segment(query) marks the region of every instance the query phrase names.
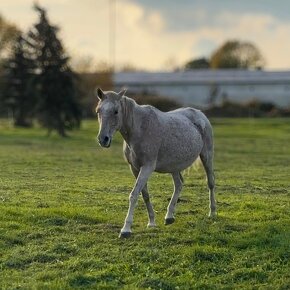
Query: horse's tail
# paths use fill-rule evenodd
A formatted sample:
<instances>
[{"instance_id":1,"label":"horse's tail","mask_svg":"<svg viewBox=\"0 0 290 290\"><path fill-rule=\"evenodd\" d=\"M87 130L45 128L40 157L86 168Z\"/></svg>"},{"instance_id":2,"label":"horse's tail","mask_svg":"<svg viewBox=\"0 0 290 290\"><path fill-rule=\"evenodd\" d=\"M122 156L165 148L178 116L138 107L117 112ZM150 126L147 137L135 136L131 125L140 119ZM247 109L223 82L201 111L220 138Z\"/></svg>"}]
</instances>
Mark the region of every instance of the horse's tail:
<instances>
[{"instance_id":1,"label":"horse's tail","mask_svg":"<svg viewBox=\"0 0 290 290\"><path fill-rule=\"evenodd\" d=\"M181 173L182 172L179 172L179 176L182 183L184 183L184 179Z\"/></svg>"},{"instance_id":2,"label":"horse's tail","mask_svg":"<svg viewBox=\"0 0 290 290\"><path fill-rule=\"evenodd\" d=\"M204 142L208 146L213 148L213 132L212 127L209 120L208 119L202 112L198 110L192 109L194 112L194 121L193 123L201 135Z\"/></svg>"},{"instance_id":3,"label":"horse's tail","mask_svg":"<svg viewBox=\"0 0 290 290\"><path fill-rule=\"evenodd\" d=\"M204 117L204 120L203 118L204 124L204 128L202 132L202 137L204 142L204 146L205 146L209 149L207 150L213 151L214 147L213 140L213 130L210 122L204 114L203 113Z\"/></svg>"},{"instance_id":4,"label":"horse's tail","mask_svg":"<svg viewBox=\"0 0 290 290\"><path fill-rule=\"evenodd\" d=\"M187 116L192 122L195 127L200 134L204 144L202 150L206 148L211 151L212 155L213 153L213 132L212 127L207 117L199 110L192 108L190 108L190 112ZM188 176L192 167L193 168L198 171L201 166L202 162L200 158L198 157L193 163L185 172L186 172Z\"/></svg>"},{"instance_id":5,"label":"horse's tail","mask_svg":"<svg viewBox=\"0 0 290 290\"><path fill-rule=\"evenodd\" d=\"M192 120L193 124L196 128L202 137L204 143L208 143L208 142L212 143L213 139L212 127L207 117L199 110L192 108L191 109L190 119Z\"/></svg>"}]
</instances>

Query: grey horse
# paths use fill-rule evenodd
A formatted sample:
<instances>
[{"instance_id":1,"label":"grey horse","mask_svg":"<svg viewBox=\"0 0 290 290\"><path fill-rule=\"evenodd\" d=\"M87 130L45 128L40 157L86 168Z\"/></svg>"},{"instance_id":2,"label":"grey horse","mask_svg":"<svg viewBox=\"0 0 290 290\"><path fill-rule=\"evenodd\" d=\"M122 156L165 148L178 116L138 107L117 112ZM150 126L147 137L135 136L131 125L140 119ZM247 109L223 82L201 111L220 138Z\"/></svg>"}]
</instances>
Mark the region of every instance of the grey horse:
<instances>
[{"instance_id":1,"label":"grey horse","mask_svg":"<svg viewBox=\"0 0 290 290\"><path fill-rule=\"evenodd\" d=\"M206 171L209 190L209 204L210 209L209 216L212 217L216 215L216 204L214 192L213 149L213 137L211 124L204 114L200 111L193 108L183 108L165 113L149 105L139 105L133 100L125 96L125 90L118 93L110 91L105 92L98 88L97 93L99 101L96 111L98 116L99 126L98 139L100 146L109 148L114 134L118 130L124 139L124 144L123 148L124 154L136 179L135 184L129 196L129 208L122 230L121 228L120 237L129 237L131 234L131 228L133 221L133 214L140 191L141 192L148 211L149 220L148 227L152 227L156 226L154 213L147 189L147 180L154 171L162 173L171 173L174 183L174 191L168 206L165 218L165 225L171 224L175 221L174 214L175 207L180 193L182 189L183 182L181 171L189 167L199 156Z\"/></svg>"}]
</instances>

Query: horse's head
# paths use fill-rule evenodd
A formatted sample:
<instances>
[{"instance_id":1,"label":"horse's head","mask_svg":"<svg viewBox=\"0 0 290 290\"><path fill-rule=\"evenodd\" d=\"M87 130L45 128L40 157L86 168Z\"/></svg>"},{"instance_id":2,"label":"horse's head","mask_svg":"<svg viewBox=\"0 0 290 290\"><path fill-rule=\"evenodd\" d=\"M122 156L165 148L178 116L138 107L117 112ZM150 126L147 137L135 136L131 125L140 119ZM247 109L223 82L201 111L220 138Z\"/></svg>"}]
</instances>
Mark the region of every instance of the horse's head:
<instances>
[{"instance_id":1,"label":"horse's head","mask_svg":"<svg viewBox=\"0 0 290 290\"><path fill-rule=\"evenodd\" d=\"M99 125L99 129L98 140L100 145L107 148L110 147L111 141L113 136L116 131L120 129L122 119L121 100L124 95L126 91L124 90L118 93L112 92L113 91L103 92L99 87L97 90L97 94L99 101L96 111L98 116Z\"/></svg>"}]
</instances>

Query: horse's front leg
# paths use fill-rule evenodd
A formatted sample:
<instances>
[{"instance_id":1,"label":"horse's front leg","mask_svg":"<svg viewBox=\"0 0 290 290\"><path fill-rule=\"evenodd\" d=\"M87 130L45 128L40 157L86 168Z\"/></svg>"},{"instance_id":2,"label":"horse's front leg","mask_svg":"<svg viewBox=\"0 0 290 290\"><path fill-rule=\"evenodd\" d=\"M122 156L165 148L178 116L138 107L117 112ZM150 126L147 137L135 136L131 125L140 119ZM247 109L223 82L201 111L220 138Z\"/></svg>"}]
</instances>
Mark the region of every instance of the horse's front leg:
<instances>
[{"instance_id":1,"label":"horse's front leg","mask_svg":"<svg viewBox=\"0 0 290 290\"><path fill-rule=\"evenodd\" d=\"M148 214L149 220L148 225L146 226L151 227L155 227L156 225L155 220L155 216L154 211L152 205L150 201L150 199L147 187L147 182L142 190L142 196L146 206ZM139 173L140 172L136 169L131 165L130 166L131 170L136 179L137 179Z\"/></svg>"},{"instance_id":2,"label":"horse's front leg","mask_svg":"<svg viewBox=\"0 0 290 290\"><path fill-rule=\"evenodd\" d=\"M152 165L145 165L140 168L140 171L136 180L134 187L129 196L129 207L127 215L125 219L124 225L122 229L121 230L119 238L120 237L125 238L130 236L131 234L131 228L133 221L133 216L134 210L136 206L138 198L140 192L144 187L149 177L154 170L154 166Z\"/></svg>"}]
</instances>

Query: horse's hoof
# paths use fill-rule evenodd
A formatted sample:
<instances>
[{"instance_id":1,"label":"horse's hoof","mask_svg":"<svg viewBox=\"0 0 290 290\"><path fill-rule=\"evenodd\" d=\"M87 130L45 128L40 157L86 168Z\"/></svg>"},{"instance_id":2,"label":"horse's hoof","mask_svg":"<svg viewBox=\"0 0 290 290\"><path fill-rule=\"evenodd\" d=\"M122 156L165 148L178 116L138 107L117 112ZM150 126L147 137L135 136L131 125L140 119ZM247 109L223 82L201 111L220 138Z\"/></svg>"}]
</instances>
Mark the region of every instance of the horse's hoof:
<instances>
[{"instance_id":1,"label":"horse's hoof","mask_svg":"<svg viewBox=\"0 0 290 290\"><path fill-rule=\"evenodd\" d=\"M209 218L213 219L217 217L217 212L210 212L208 216Z\"/></svg>"},{"instance_id":2,"label":"horse's hoof","mask_svg":"<svg viewBox=\"0 0 290 290\"><path fill-rule=\"evenodd\" d=\"M131 232L122 232L119 234L119 238L129 238L131 236Z\"/></svg>"},{"instance_id":3,"label":"horse's hoof","mask_svg":"<svg viewBox=\"0 0 290 290\"><path fill-rule=\"evenodd\" d=\"M169 225L174 223L175 219L176 218L166 218L165 221L165 225Z\"/></svg>"},{"instance_id":4,"label":"horse's hoof","mask_svg":"<svg viewBox=\"0 0 290 290\"><path fill-rule=\"evenodd\" d=\"M147 228L153 228L157 226L156 223L148 223L147 226Z\"/></svg>"}]
</instances>

